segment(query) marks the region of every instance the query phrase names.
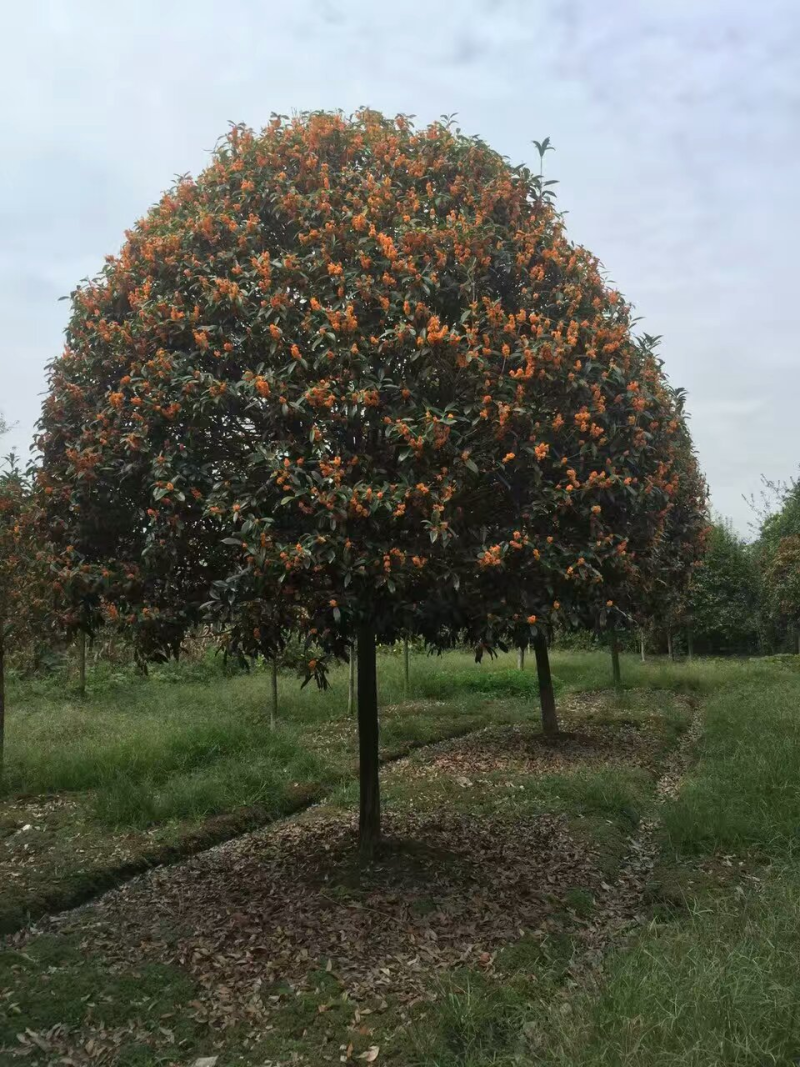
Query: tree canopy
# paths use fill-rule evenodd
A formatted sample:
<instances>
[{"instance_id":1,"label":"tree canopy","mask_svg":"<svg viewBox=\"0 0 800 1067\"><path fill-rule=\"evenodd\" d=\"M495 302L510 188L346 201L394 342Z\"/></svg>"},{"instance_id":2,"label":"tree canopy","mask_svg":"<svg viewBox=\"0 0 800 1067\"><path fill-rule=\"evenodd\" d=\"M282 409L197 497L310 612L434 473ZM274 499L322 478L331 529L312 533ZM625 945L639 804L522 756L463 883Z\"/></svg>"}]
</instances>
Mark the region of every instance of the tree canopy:
<instances>
[{"instance_id":1,"label":"tree canopy","mask_svg":"<svg viewBox=\"0 0 800 1067\"><path fill-rule=\"evenodd\" d=\"M342 613L355 616L369 600L390 629L432 580L441 589L458 584L463 561L495 578L498 567L534 572L512 585L529 592L526 618L578 607L588 587L635 566L627 549L641 522L643 550L659 531L677 482L672 443L679 427L653 353L631 341L628 306L604 284L595 258L570 243L538 180L523 168L514 169L484 145L438 124L420 131L366 111L351 120L327 113L274 122L259 136L236 126L198 182L185 178L140 222L98 278L76 290L65 355L55 363L42 425L47 478L57 524L84 561L102 565L105 595L140 617L192 615L216 578L236 582L237 602L279 592L292 618L299 602L309 628L335 641ZM271 616L262 627L245 613L236 633L241 643L267 650L275 639Z\"/></svg>"}]
</instances>

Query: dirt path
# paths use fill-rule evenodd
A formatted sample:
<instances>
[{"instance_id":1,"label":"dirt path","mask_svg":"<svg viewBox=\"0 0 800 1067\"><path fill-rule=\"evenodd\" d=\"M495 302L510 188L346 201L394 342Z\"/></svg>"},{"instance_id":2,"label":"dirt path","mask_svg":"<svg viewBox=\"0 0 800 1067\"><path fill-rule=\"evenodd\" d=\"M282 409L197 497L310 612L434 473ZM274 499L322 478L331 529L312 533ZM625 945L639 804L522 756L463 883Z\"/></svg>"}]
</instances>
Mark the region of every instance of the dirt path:
<instances>
[{"instance_id":1,"label":"dirt path","mask_svg":"<svg viewBox=\"0 0 800 1067\"><path fill-rule=\"evenodd\" d=\"M602 882L598 899L598 910L595 921L582 932L581 939L585 942L586 958L576 961L575 971L576 975L599 967L610 945L618 946L622 937L647 921L645 902L647 887L651 881L659 853L658 832L662 823L659 816L662 803L677 798L686 774L696 758L697 745L702 735L702 717L697 705L693 703L691 721L675 749L669 756L656 784L656 791L659 807L654 815L641 821L629 844L629 848L617 877L612 884Z\"/></svg>"}]
</instances>

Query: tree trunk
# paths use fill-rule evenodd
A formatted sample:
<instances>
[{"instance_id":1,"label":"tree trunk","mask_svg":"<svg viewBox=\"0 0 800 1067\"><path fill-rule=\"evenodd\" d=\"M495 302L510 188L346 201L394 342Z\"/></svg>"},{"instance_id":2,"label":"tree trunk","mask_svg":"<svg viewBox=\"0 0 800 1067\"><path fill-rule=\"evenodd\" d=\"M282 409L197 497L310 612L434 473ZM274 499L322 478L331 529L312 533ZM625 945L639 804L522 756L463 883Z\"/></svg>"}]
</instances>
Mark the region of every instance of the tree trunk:
<instances>
[{"instance_id":1,"label":"tree trunk","mask_svg":"<svg viewBox=\"0 0 800 1067\"><path fill-rule=\"evenodd\" d=\"M613 683L616 688L621 687L621 675L619 651L619 645L616 633L612 633L611 642L612 673L613 677Z\"/></svg>"},{"instance_id":2,"label":"tree trunk","mask_svg":"<svg viewBox=\"0 0 800 1067\"><path fill-rule=\"evenodd\" d=\"M380 839L379 739L378 720L376 649L375 632L370 626L361 626L358 632L358 651L357 666L360 798L359 827L359 855L368 860L373 857Z\"/></svg>"},{"instance_id":3,"label":"tree trunk","mask_svg":"<svg viewBox=\"0 0 800 1067\"><path fill-rule=\"evenodd\" d=\"M670 628L667 631L667 644L668 656L671 661L674 661L674 652L672 632Z\"/></svg>"},{"instance_id":4,"label":"tree trunk","mask_svg":"<svg viewBox=\"0 0 800 1067\"><path fill-rule=\"evenodd\" d=\"M2 618L0 618L0 785L3 780L4 758L5 705L5 676L4 672L5 662L3 627L4 623Z\"/></svg>"},{"instance_id":5,"label":"tree trunk","mask_svg":"<svg viewBox=\"0 0 800 1067\"><path fill-rule=\"evenodd\" d=\"M81 630L78 635L78 654L79 676L79 692L82 697L85 696L86 686L86 636L85 632Z\"/></svg>"},{"instance_id":6,"label":"tree trunk","mask_svg":"<svg viewBox=\"0 0 800 1067\"><path fill-rule=\"evenodd\" d=\"M352 714L356 706L356 666L357 660L356 645L354 641L350 647L349 664L348 695L348 714Z\"/></svg>"},{"instance_id":7,"label":"tree trunk","mask_svg":"<svg viewBox=\"0 0 800 1067\"><path fill-rule=\"evenodd\" d=\"M543 733L548 737L555 737L559 731L552 678L550 669L548 649L545 636L540 630L536 635L533 642L539 686Z\"/></svg>"},{"instance_id":8,"label":"tree trunk","mask_svg":"<svg viewBox=\"0 0 800 1067\"><path fill-rule=\"evenodd\" d=\"M270 730L274 731L276 727L278 708L278 668L277 655L273 655L271 665L271 695L270 718Z\"/></svg>"},{"instance_id":9,"label":"tree trunk","mask_svg":"<svg viewBox=\"0 0 800 1067\"><path fill-rule=\"evenodd\" d=\"M404 694L406 699L408 699L409 693L409 642L406 636L403 643L404 671Z\"/></svg>"},{"instance_id":10,"label":"tree trunk","mask_svg":"<svg viewBox=\"0 0 800 1067\"><path fill-rule=\"evenodd\" d=\"M517 666L519 670L524 670L525 662L525 647L520 645L518 649Z\"/></svg>"},{"instance_id":11,"label":"tree trunk","mask_svg":"<svg viewBox=\"0 0 800 1067\"><path fill-rule=\"evenodd\" d=\"M643 663L646 662L646 657L645 638L644 633L640 633L640 646L641 660Z\"/></svg>"},{"instance_id":12,"label":"tree trunk","mask_svg":"<svg viewBox=\"0 0 800 1067\"><path fill-rule=\"evenodd\" d=\"M687 628L686 632L687 650L687 657L690 662L693 660L693 639L692 632L691 628Z\"/></svg>"}]
</instances>

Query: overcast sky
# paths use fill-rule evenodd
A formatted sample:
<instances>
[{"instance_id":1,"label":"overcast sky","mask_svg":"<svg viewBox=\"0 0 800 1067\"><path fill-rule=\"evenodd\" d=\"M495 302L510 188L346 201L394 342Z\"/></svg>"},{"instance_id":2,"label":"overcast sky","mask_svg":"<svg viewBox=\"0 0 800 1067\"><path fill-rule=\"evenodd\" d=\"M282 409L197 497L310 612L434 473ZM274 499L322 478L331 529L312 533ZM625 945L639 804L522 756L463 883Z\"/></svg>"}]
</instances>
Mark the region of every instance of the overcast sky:
<instances>
[{"instance_id":1,"label":"overcast sky","mask_svg":"<svg viewBox=\"0 0 800 1067\"><path fill-rule=\"evenodd\" d=\"M367 105L390 113L413 113L423 122L456 111L462 130L480 135L514 162L534 162L531 140L549 135L558 150L547 160L572 237L600 256L612 279L635 305L647 332L663 335L662 354L672 381L688 389L695 441L712 490L713 505L746 533L750 513L741 496L758 488L760 474L787 479L800 465L800 279L796 265L800 236L800 4L795 0L606 0L401 0L285 0L142 0L117 4L102 0L34 0L26 5L0 4L0 133L4 147L0 183L0 409L15 427L4 441L26 453L41 401L45 363L60 351L68 304L57 301L121 245L122 233L181 172L197 172L230 119L261 127L272 112Z\"/></svg>"}]
</instances>

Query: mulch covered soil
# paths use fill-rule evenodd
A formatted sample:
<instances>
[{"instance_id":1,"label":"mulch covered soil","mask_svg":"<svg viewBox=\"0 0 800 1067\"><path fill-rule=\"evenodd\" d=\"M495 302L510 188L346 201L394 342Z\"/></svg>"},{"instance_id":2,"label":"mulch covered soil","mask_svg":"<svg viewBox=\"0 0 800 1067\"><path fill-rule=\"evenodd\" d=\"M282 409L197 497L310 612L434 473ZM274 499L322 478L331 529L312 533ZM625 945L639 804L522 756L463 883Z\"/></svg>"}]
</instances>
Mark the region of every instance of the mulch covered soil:
<instances>
[{"instance_id":1,"label":"mulch covered soil","mask_svg":"<svg viewBox=\"0 0 800 1067\"><path fill-rule=\"evenodd\" d=\"M663 752L663 740L636 725L590 725L581 722L573 732L568 728L552 743L526 725L490 727L464 738L437 743L424 753L424 758L412 757L400 761L383 772L388 782L397 775L403 778L431 780L447 776L470 783L484 776L505 772L509 774L534 776L572 773L582 768L623 766L656 769Z\"/></svg>"},{"instance_id":2,"label":"mulch covered soil","mask_svg":"<svg viewBox=\"0 0 800 1067\"><path fill-rule=\"evenodd\" d=\"M87 951L102 953L109 961L142 963L142 957L184 966L205 991L195 1009L211 1022L223 1026L245 1019L260 1027L279 1009L285 996L317 985L320 969L332 975L357 1006L375 1009L388 997L405 1004L429 996L436 973L463 963L491 968L493 951L540 925L568 888L599 886L601 879L590 851L572 839L561 817L541 816L529 820L443 813L385 819L386 846L381 860L361 871L354 860L355 830L351 820L329 816L295 822L223 845L176 867L160 869L113 892L91 907L60 921L60 926L80 925Z\"/></svg>"}]
</instances>

